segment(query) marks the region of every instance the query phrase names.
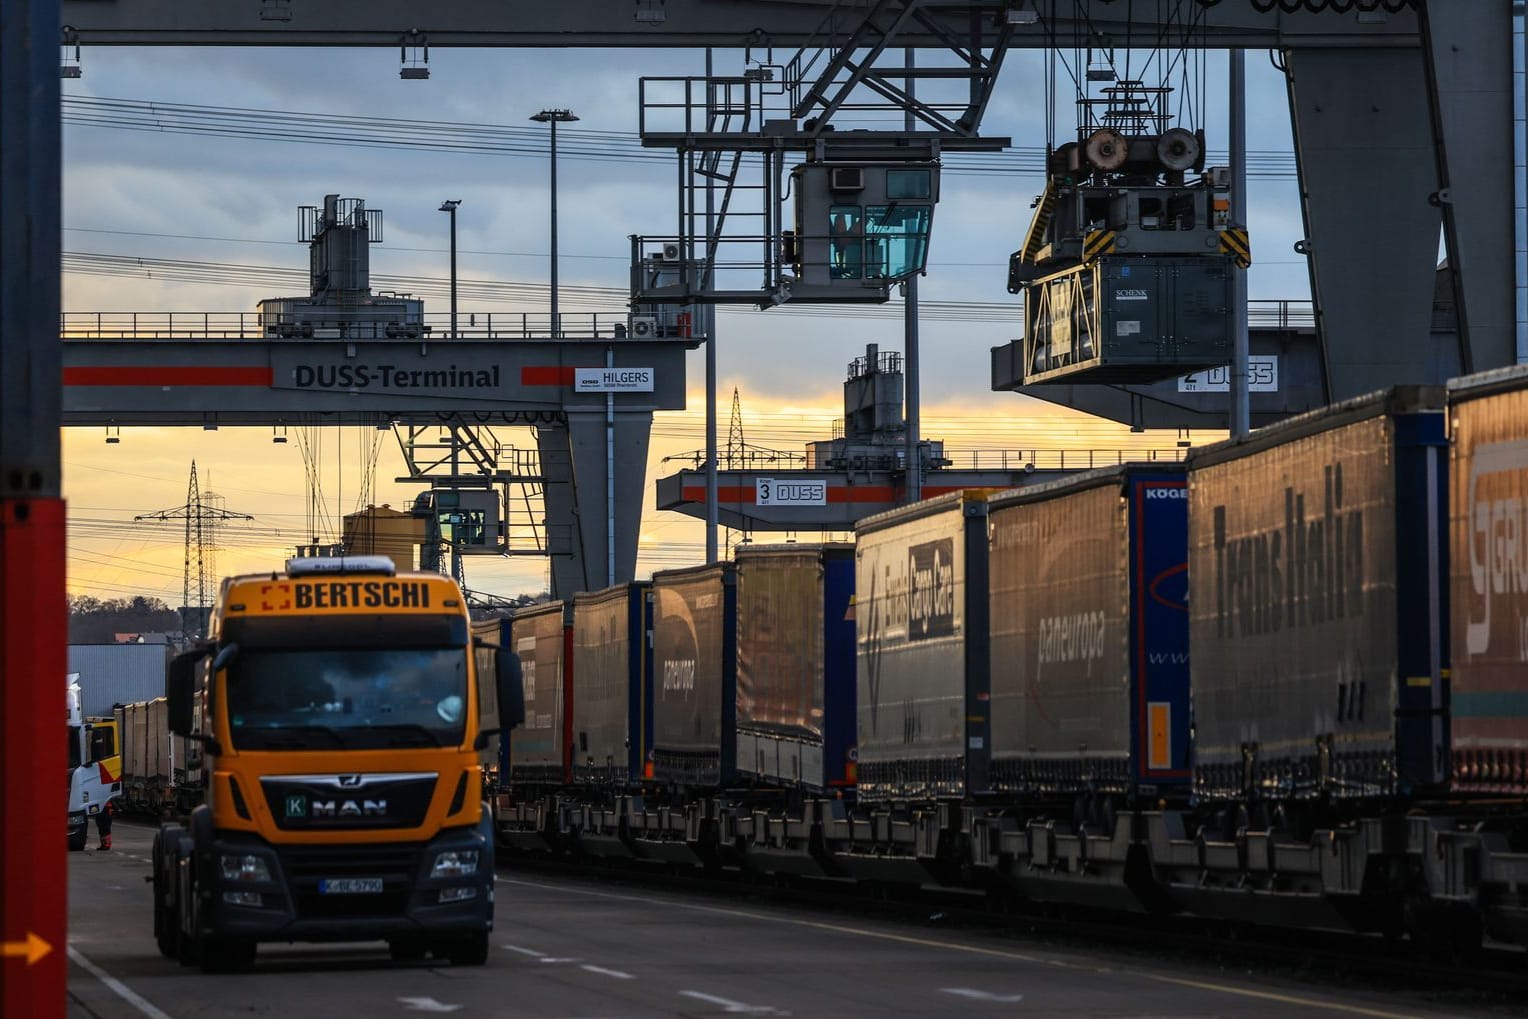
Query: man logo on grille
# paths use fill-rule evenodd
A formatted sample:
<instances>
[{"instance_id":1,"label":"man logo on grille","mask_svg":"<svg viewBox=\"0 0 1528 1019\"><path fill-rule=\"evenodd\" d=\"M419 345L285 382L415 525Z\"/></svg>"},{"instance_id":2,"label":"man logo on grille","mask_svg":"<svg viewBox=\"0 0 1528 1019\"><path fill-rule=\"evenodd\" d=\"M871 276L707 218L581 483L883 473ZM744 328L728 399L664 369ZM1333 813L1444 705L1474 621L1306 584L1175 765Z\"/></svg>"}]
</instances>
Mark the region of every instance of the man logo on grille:
<instances>
[{"instance_id":1,"label":"man logo on grille","mask_svg":"<svg viewBox=\"0 0 1528 1019\"><path fill-rule=\"evenodd\" d=\"M307 797L301 794L288 795L285 804L285 814L287 818L300 817L306 817L308 812Z\"/></svg>"}]
</instances>

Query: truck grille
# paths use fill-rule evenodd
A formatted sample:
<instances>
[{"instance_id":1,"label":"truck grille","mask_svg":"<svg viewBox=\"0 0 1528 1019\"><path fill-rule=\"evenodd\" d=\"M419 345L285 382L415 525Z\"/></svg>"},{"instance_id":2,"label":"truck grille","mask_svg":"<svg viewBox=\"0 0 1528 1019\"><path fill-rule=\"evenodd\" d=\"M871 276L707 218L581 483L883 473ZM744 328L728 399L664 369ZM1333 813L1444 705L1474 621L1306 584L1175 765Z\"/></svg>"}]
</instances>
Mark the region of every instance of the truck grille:
<instances>
[{"instance_id":1,"label":"truck grille","mask_svg":"<svg viewBox=\"0 0 1528 1019\"><path fill-rule=\"evenodd\" d=\"M375 917L401 915L406 909L421 856L421 847L413 845L381 845L339 848L319 847L288 848L281 850L281 859L299 918ZM383 880L383 892L366 894L321 894L318 889L321 879L379 877Z\"/></svg>"}]
</instances>

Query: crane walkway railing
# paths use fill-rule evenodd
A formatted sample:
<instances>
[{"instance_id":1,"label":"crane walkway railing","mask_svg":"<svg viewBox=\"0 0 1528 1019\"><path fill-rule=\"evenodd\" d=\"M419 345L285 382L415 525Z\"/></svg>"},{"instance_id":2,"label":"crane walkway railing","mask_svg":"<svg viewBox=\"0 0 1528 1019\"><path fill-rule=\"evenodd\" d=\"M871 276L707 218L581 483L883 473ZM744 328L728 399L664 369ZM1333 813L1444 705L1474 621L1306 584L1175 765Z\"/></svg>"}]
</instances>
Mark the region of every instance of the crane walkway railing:
<instances>
[{"instance_id":1,"label":"crane walkway railing","mask_svg":"<svg viewBox=\"0 0 1528 1019\"><path fill-rule=\"evenodd\" d=\"M136 340L165 339L257 340L282 339L429 339L433 341L468 340L544 340L551 337L550 314L518 312L459 313L456 337L452 337L449 314L426 314L420 321L374 322L345 319L274 322L257 312L173 312L63 312L60 317L61 336L66 339L113 339ZM561 339L623 338L629 321L625 313L562 312L561 317Z\"/></svg>"},{"instance_id":2,"label":"crane walkway railing","mask_svg":"<svg viewBox=\"0 0 1528 1019\"><path fill-rule=\"evenodd\" d=\"M1140 462L1178 462L1185 458L1189 447L1181 445L1170 448L1128 449L1044 449L1040 448L944 450L943 455L925 467L930 471L951 470L976 471L1082 470ZM719 457L719 469L727 471L807 470L833 471L844 470L903 470L906 459L900 449L877 455L852 455L827 459L805 452L756 449L728 456L724 451ZM697 471L705 465L705 450L697 450L666 456L663 462L689 462Z\"/></svg>"}]
</instances>

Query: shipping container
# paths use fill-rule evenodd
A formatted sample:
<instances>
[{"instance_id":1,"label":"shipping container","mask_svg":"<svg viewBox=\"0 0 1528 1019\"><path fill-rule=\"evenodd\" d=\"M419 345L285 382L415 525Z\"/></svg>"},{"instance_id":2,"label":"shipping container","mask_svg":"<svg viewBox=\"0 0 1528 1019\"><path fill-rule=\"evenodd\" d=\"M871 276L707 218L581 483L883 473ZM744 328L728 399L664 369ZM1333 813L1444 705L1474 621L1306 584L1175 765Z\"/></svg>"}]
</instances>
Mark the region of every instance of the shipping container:
<instances>
[{"instance_id":1,"label":"shipping container","mask_svg":"<svg viewBox=\"0 0 1528 1019\"><path fill-rule=\"evenodd\" d=\"M541 783L559 785L571 781L571 733L574 709L572 684L567 681L567 670L572 654L571 603L552 601L517 610L511 620L511 645L520 659L525 700L525 721L509 735L509 778L516 783Z\"/></svg>"},{"instance_id":2,"label":"shipping container","mask_svg":"<svg viewBox=\"0 0 1528 1019\"><path fill-rule=\"evenodd\" d=\"M186 812L199 801L201 750L200 745L168 731L167 698L160 698L120 705L113 710L119 728L122 757L122 807L126 810L158 817L175 810Z\"/></svg>"},{"instance_id":3,"label":"shipping container","mask_svg":"<svg viewBox=\"0 0 1528 1019\"><path fill-rule=\"evenodd\" d=\"M68 650L68 672L79 673L83 712L88 717L105 717L111 715L114 705L150 700L164 695L167 663L173 649L164 644L70 644Z\"/></svg>"},{"instance_id":4,"label":"shipping container","mask_svg":"<svg viewBox=\"0 0 1528 1019\"><path fill-rule=\"evenodd\" d=\"M1401 794L1439 785L1447 758L1447 647L1441 578L1446 575L1446 438L1441 387L1399 387L1353 399L1190 453L1190 655L1196 742L1195 789L1210 799L1352 798Z\"/></svg>"},{"instance_id":5,"label":"shipping container","mask_svg":"<svg viewBox=\"0 0 1528 1019\"><path fill-rule=\"evenodd\" d=\"M1182 465L1141 463L1114 467L994 496L989 501L989 600L991 649L992 786L995 790L1033 795L1099 793L1151 795L1189 779L1189 697L1187 571L1187 484Z\"/></svg>"},{"instance_id":6,"label":"shipping container","mask_svg":"<svg viewBox=\"0 0 1528 1019\"><path fill-rule=\"evenodd\" d=\"M736 759L736 694L737 638L735 568L731 562L655 573L652 583L654 598L654 669L653 770L656 780L687 786L716 786L732 780Z\"/></svg>"},{"instance_id":7,"label":"shipping container","mask_svg":"<svg viewBox=\"0 0 1528 1019\"><path fill-rule=\"evenodd\" d=\"M1452 649L1451 660L1451 779L1456 790L1466 793L1528 795L1528 367L1520 366L1454 380L1448 388L1453 446L1450 489Z\"/></svg>"},{"instance_id":8,"label":"shipping container","mask_svg":"<svg viewBox=\"0 0 1528 1019\"><path fill-rule=\"evenodd\" d=\"M576 700L574 768L575 781L619 787L644 778L652 739L653 662L650 635L653 623L653 598L650 583L638 582L612 587L599 592L577 594L573 601L573 653L572 674Z\"/></svg>"},{"instance_id":9,"label":"shipping container","mask_svg":"<svg viewBox=\"0 0 1528 1019\"><path fill-rule=\"evenodd\" d=\"M818 790L851 784L851 753L855 738L855 664L854 621L847 618L854 584L854 549L850 543L814 545L741 546L735 553L737 577L737 769L743 774Z\"/></svg>"},{"instance_id":10,"label":"shipping container","mask_svg":"<svg viewBox=\"0 0 1528 1019\"><path fill-rule=\"evenodd\" d=\"M863 519L856 526L857 726L857 796L862 800L919 799L973 795L987 792L990 747L987 576L987 502L982 492L958 492Z\"/></svg>"}]
</instances>

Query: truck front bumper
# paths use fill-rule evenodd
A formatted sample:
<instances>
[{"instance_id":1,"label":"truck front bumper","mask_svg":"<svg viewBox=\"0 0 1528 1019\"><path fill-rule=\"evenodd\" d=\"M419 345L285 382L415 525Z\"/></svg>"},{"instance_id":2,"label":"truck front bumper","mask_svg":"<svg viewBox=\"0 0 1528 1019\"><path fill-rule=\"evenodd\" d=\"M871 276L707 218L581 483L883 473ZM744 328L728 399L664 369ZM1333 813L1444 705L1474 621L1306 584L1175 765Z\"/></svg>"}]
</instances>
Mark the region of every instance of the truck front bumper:
<instances>
[{"instance_id":1,"label":"truck front bumper","mask_svg":"<svg viewBox=\"0 0 1528 1019\"><path fill-rule=\"evenodd\" d=\"M279 846L245 835L217 837L212 843L208 885L202 889L201 913L203 932L219 937L246 938L259 941L343 941L448 937L492 930L494 887L493 845L486 826L446 830L428 843ZM223 866L225 857L248 862L239 878L227 877ZM475 863L468 874L461 862L472 853ZM444 855L456 864L445 869L436 866Z\"/></svg>"}]
</instances>

